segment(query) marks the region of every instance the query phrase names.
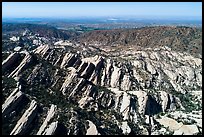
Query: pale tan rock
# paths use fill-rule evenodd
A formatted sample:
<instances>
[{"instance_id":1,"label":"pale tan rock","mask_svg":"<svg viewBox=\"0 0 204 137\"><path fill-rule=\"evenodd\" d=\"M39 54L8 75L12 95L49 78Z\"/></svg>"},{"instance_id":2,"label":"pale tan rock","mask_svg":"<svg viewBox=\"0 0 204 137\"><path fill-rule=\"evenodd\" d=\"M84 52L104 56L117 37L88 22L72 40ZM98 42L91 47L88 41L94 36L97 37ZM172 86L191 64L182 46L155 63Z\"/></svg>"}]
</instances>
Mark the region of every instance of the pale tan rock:
<instances>
[{"instance_id":1,"label":"pale tan rock","mask_svg":"<svg viewBox=\"0 0 204 137\"><path fill-rule=\"evenodd\" d=\"M127 93L123 93L123 97L121 102L120 111L124 117L124 120L128 119L128 113L130 105L130 97Z\"/></svg>"},{"instance_id":2,"label":"pale tan rock","mask_svg":"<svg viewBox=\"0 0 204 137\"><path fill-rule=\"evenodd\" d=\"M156 119L156 121L157 121L162 125L164 125L164 127L169 127L170 130L173 131L180 129L183 125L184 124L180 122L179 124L176 120L175 120L171 118L163 116L162 115L161 119Z\"/></svg>"},{"instance_id":3,"label":"pale tan rock","mask_svg":"<svg viewBox=\"0 0 204 137\"><path fill-rule=\"evenodd\" d=\"M162 108L162 110L164 113L167 107L168 103L169 100L168 99L168 94L164 91L160 91L160 93L159 91L162 102L161 101Z\"/></svg>"},{"instance_id":4,"label":"pale tan rock","mask_svg":"<svg viewBox=\"0 0 204 137\"><path fill-rule=\"evenodd\" d=\"M74 62L75 59L76 61L76 57L77 55L70 53L66 53L64 57L60 66L62 68L64 68L66 66L70 67Z\"/></svg>"},{"instance_id":5,"label":"pale tan rock","mask_svg":"<svg viewBox=\"0 0 204 137\"><path fill-rule=\"evenodd\" d=\"M181 126L178 130L175 131L173 135L195 135L199 133L198 127L195 125L185 125Z\"/></svg>"},{"instance_id":6,"label":"pale tan rock","mask_svg":"<svg viewBox=\"0 0 204 137\"><path fill-rule=\"evenodd\" d=\"M22 116L18 121L14 128L11 132L10 135L21 135L25 134L26 131L28 127L31 123L34 118L36 117L37 113L37 107L38 109L37 105L38 106L36 101L34 100L32 100L32 101L29 108L28 108Z\"/></svg>"},{"instance_id":7,"label":"pale tan rock","mask_svg":"<svg viewBox=\"0 0 204 137\"><path fill-rule=\"evenodd\" d=\"M152 75L156 73L155 67L149 62L151 61L146 60L146 63L147 71L151 73Z\"/></svg>"},{"instance_id":8,"label":"pale tan rock","mask_svg":"<svg viewBox=\"0 0 204 137\"><path fill-rule=\"evenodd\" d=\"M130 76L128 75L124 75L121 85L121 89L125 91L126 91L130 90L132 82L130 80Z\"/></svg>"},{"instance_id":9,"label":"pale tan rock","mask_svg":"<svg viewBox=\"0 0 204 137\"><path fill-rule=\"evenodd\" d=\"M80 78L79 82L77 84L73 90L70 94L69 97L76 95L78 91L80 91L84 86L86 82L87 81L83 78Z\"/></svg>"},{"instance_id":10,"label":"pale tan rock","mask_svg":"<svg viewBox=\"0 0 204 137\"><path fill-rule=\"evenodd\" d=\"M117 87L119 86L119 80L121 73L121 69L117 67L114 65L114 67L113 65L114 69L111 75L111 79L110 83L111 87L114 87L112 88Z\"/></svg>"},{"instance_id":11,"label":"pale tan rock","mask_svg":"<svg viewBox=\"0 0 204 137\"><path fill-rule=\"evenodd\" d=\"M129 91L128 93L132 94L137 96L139 105L139 109L138 109L140 114L144 114L146 109L146 105L148 98L147 93L144 91Z\"/></svg>"},{"instance_id":12,"label":"pale tan rock","mask_svg":"<svg viewBox=\"0 0 204 137\"><path fill-rule=\"evenodd\" d=\"M19 65L8 77L13 77L13 78L17 76L19 76L20 73L25 69L26 69L26 66L27 68L29 64L32 60L32 56L28 53L26 55Z\"/></svg>"},{"instance_id":13,"label":"pale tan rock","mask_svg":"<svg viewBox=\"0 0 204 137\"><path fill-rule=\"evenodd\" d=\"M54 122L53 121L45 131L43 134L44 135L54 135L58 126L58 121Z\"/></svg>"},{"instance_id":14,"label":"pale tan rock","mask_svg":"<svg viewBox=\"0 0 204 137\"><path fill-rule=\"evenodd\" d=\"M20 46L16 47L15 46L14 51L19 52L22 48L23 47L18 47Z\"/></svg>"},{"instance_id":15,"label":"pale tan rock","mask_svg":"<svg viewBox=\"0 0 204 137\"><path fill-rule=\"evenodd\" d=\"M100 85L103 86L105 86L106 82L106 76L107 78L106 74L106 70L104 68L102 71L101 81Z\"/></svg>"},{"instance_id":16,"label":"pale tan rock","mask_svg":"<svg viewBox=\"0 0 204 137\"><path fill-rule=\"evenodd\" d=\"M50 48L49 45L44 45L40 46L34 50L34 53L39 54L43 57Z\"/></svg>"},{"instance_id":17,"label":"pale tan rock","mask_svg":"<svg viewBox=\"0 0 204 137\"><path fill-rule=\"evenodd\" d=\"M140 125L139 126L140 130L141 128L141 135L149 135L148 131L147 130L144 126Z\"/></svg>"},{"instance_id":18,"label":"pale tan rock","mask_svg":"<svg viewBox=\"0 0 204 137\"><path fill-rule=\"evenodd\" d=\"M87 120L89 123L89 128L87 130L86 135L99 135L100 134L97 129L95 125L96 124L92 124L94 123L89 120Z\"/></svg>"},{"instance_id":19,"label":"pale tan rock","mask_svg":"<svg viewBox=\"0 0 204 137\"><path fill-rule=\"evenodd\" d=\"M95 62L92 63L95 65L95 69L91 76L89 80L93 82L95 84L99 83L98 82L98 77L100 73L100 71L101 71L103 66L104 58L100 56L98 56Z\"/></svg>"},{"instance_id":20,"label":"pale tan rock","mask_svg":"<svg viewBox=\"0 0 204 137\"><path fill-rule=\"evenodd\" d=\"M79 107L82 108L88 103L90 103L88 102L95 100L91 97L87 96L83 97L79 100L78 104L79 102Z\"/></svg>"},{"instance_id":21,"label":"pale tan rock","mask_svg":"<svg viewBox=\"0 0 204 137\"><path fill-rule=\"evenodd\" d=\"M16 88L5 101L3 105L2 106L2 116L3 116L7 115L19 105L21 104L19 104L22 100L24 95L21 91L20 92L18 88Z\"/></svg>"},{"instance_id":22,"label":"pale tan rock","mask_svg":"<svg viewBox=\"0 0 204 137\"><path fill-rule=\"evenodd\" d=\"M4 72L6 70L13 64L19 59L17 58L21 55L20 54L15 52L11 54L2 62L2 72Z\"/></svg>"},{"instance_id":23,"label":"pale tan rock","mask_svg":"<svg viewBox=\"0 0 204 137\"><path fill-rule=\"evenodd\" d=\"M66 78L63 84L62 83L62 87L61 87L60 91L62 91L63 95L66 95L66 91L67 87L71 84L73 79L77 78L77 74L74 72L77 70L74 70L70 72L70 73Z\"/></svg>"},{"instance_id":24,"label":"pale tan rock","mask_svg":"<svg viewBox=\"0 0 204 137\"><path fill-rule=\"evenodd\" d=\"M105 73L107 78L106 77L106 82L105 82L108 86L110 84L111 80L111 76L112 70L111 72L112 64L112 60L111 59L107 59L106 62L106 68L104 69L106 69Z\"/></svg>"},{"instance_id":25,"label":"pale tan rock","mask_svg":"<svg viewBox=\"0 0 204 137\"><path fill-rule=\"evenodd\" d=\"M57 106L52 104L49 111L48 110L47 116L40 128L38 132L37 131L37 135L42 135L45 130L45 129L48 125L48 124L50 121L54 116L56 112L57 108Z\"/></svg>"},{"instance_id":26,"label":"pale tan rock","mask_svg":"<svg viewBox=\"0 0 204 137\"><path fill-rule=\"evenodd\" d=\"M85 69L81 74L82 77L89 79L89 78L92 74L95 68L94 64L92 63L88 63L87 67Z\"/></svg>"},{"instance_id":27,"label":"pale tan rock","mask_svg":"<svg viewBox=\"0 0 204 137\"><path fill-rule=\"evenodd\" d=\"M123 132L123 134L127 135L128 134L131 132L131 129L128 124L126 120L125 122L122 122L122 124L121 128Z\"/></svg>"}]
</instances>

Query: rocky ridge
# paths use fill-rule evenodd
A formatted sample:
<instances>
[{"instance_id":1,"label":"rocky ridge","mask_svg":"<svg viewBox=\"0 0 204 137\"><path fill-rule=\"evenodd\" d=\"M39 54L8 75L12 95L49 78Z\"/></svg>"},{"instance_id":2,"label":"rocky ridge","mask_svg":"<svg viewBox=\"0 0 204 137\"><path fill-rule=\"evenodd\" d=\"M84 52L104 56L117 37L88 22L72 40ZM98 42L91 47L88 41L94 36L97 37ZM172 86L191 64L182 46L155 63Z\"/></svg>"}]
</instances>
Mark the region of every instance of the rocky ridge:
<instances>
[{"instance_id":1,"label":"rocky ridge","mask_svg":"<svg viewBox=\"0 0 204 137\"><path fill-rule=\"evenodd\" d=\"M202 124L200 124L202 107L202 91L202 58L193 56L187 52L181 52L175 51L166 46L155 48L146 48L142 50L135 50L133 47L119 52L116 47L109 51L102 47L100 54L96 55L93 52L99 50L97 46L91 48L84 45L77 45L67 46L63 44L60 48L55 45L43 45L38 47L31 51L13 52L2 62L2 66L6 71L1 72L3 76L2 85L10 85L13 78L15 88L9 88L10 95L5 93L6 89L3 93L5 99L2 106L2 117L6 119L16 119L8 124L12 125L3 133L16 134L26 134L49 135L61 134L74 135L85 134L89 135L126 134L202 134ZM16 111L18 105L26 99L30 101L30 105L24 105L22 110ZM82 51L71 50L67 47L78 49L84 47ZM182 115L182 120L177 119L179 115ZM17 63L15 61L18 55L20 57ZM108 53L113 53L112 56L107 56ZM190 118L192 111L195 113ZM176 129L173 128L177 124Z\"/></svg>"}]
</instances>

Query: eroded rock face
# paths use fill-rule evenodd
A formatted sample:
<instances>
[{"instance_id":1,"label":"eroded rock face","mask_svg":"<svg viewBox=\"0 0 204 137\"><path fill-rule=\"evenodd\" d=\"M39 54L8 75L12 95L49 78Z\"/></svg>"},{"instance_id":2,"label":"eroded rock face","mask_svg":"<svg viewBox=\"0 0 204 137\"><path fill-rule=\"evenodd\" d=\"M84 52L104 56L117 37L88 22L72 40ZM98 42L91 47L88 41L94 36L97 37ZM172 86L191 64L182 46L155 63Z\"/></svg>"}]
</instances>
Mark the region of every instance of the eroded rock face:
<instances>
[{"instance_id":1,"label":"eroded rock face","mask_svg":"<svg viewBox=\"0 0 204 137\"><path fill-rule=\"evenodd\" d=\"M89 123L89 128L87 130L86 135L100 135L98 132L97 128L95 128L97 127L93 124L94 123L89 120L86 121Z\"/></svg>"},{"instance_id":2,"label":"eroded rock face","mask_svg":"<svg viewBox=\"0 0 204 137\"><path fill-rule=\"evenodd\" d=\"M56 130L58 126L58 121L54 122L52 122L42 135L54 135Z\"/></svg>"},{"instance_id":3,"label":"eroded rock face","mask_svg":"<svg viewBox=\"0 0 204 137\"><path fill-rule=\"evenodd\" d=\"M2 117L3 117L7 115L13 110L17 107L22 100L24 96L24 95L21 91L20 92L18 88L16 88L5 101L3 105L2 106Z\"/></svg>"},{"instance_id":4,"label":"eroded rock face","mask_svg":"<svg viewBox=\"0 0 204 137\"><path fill-rule=\"evenodd\" d=\"M129 92L137 96L138 100L139 107L138 110L140 114L145 114L145 108L147 101L148 97L146 92L142 91L131 91L133 92Z\"/></svg>"},{"instance_id":5,"label":"eroded rock face","mask_svg":"<svg viewBox=\"0 0 204 137\"><path fill-rule=\"evenodd\" d=\"M95 65L91 63L88 63L88 64L85 70L81 73L81 77L88 79L89 79L93 72L95 68Z\"/></svg>"},{"instance_id":6,"label":"eroded rock face","mask_svg":"<svg viewBox=\"0 0 204 137\"><path fill-rule=\"evenodd\" d=\"M175 97L170 94L165 93L167 92L161 91L160 92L160 97L162 101L162 111L164 112L169 109L172 110L176 108L175 106L176 102L176 101Z\"/></svg>"},{"instance_id":7,"label":"eroded rock face","mask_svg":"<svg viewBox=\"0 0 204 137\"><path fill-rule=\"evenodd\" d=\"M119 86L119 80L121 73L121 69L114 65L113 66L113 71L111 77L110 83L111 87L114 87L112 88L117 87Z\"/></svg>"},{"instance_id":8,"label":"eroded rock face","mask_svg":"<svg viewBox=\"0 0 204 137\"><path fill-rule=\"evenodd\" d=\"M37 54L40 54L43 58L46 53L50 48L50 46L48 45L44 45L40 46L33 51Z\"/></svg>"},{"instance_id":9,"label":"eroded rock face","mask_svg":"<svg viewBox=\"0 0 204 137\"><path fill-rule=\"evenodd\" d=\"M67 88L71 88L72 87L71 83L72 85L72 82L75 82L73 81L77 79L77 74L75 73L76 71L74 68L72 72L71 70L71 72L66 78L60 90L61 90L64 95L66 94L67 90Z\"/></svg>"},{"instance_id":10,"label":"eroded rock face","mask_svg":"<svg viewBox=\"0 0 204 137\"><path fill-rule=\"evenodd\" d=\"M94 84L98 84L100 79L100 74L104 66L104 58L100 56L96 56L95 58L97 58L95 62L92 63L95 65L95 69L90 78L90 82L91 80Z\"/></svg>"},{"instance_id":11,"label":"eroded rock face","mask_svg":"<svg viewBox=\"0 0 204 137\"><path fill-rule=\"evenodd\" d=\"M76 61L77 59L77 55L69 53L66 53L64 57L60 66L61 68L68 67L72 66Z\"/></svg>"},{"instance_id":12,"label":"eroded rock face","mask_svg":"<svg viewBox=\"0 0 204 137\"><path fill-rule=\"evenodd\" d=\"M161 119L155 119L161 124L165 126L163 127L168 127L169 130L173 132L173 135L194 135L199 133L198 127L195 125L186 125L181 122L178 122L174 119L163 116Z\"/></svg>"},{"instance_id":13,"label":"eroded rock face","mask_svg":"<svg viewBox=\"0 0 204 137\"><path fill-rule=\"evenodd\" d=\"M83 108L83 107L91 101L95 100L91 97L86 96L86 97L81 98L79 102L77 103L79 103L79 107Z\"/></svg>"},{"instance_id":14,"label":"eroded rock face","mask_svg":"<svg viewBox=\"0 0 204 137\"><path fill-rule=\"evenodd\" d=\"M131 132L131 128L129 127L127 122L122 122L121 130L122 129L123 130L123 134L127 134L126 135L130 133Z\"/></svg>"},{"instance_id":15,"label":"eroded rock face","mask_svg":"<svg viewBox=\"0 0 204 137\"><path fill-rule=\"evenodd\" d=\"M174 135L195 135L199 133L199 131L196 125L183 125L183 126L179 128L179 129L174 132Z\"/></svg>"},{"instance_id":16,"label":"eroded rock face","mask_svg":"<svg viewBox=\"0 0 204 137\"><path fill-rule=\"evenodd\" d=\"M19 75L22 71L26 69L26 66L27 68L30 63L31 63L32 59L32 57L27 51L26 55L19 65L8 77L15 77Z\"/></svg>"},{"instance_id":17,"label":"eroded rock face","mask_svg":"<svg viewBox=\"0 0 204 137\"><path fill-rule=\"evenodd\" d=\"M3 61L2 64L2 72L3 72L13 65L18 59L18 57L21 55L19 53L15 52L11 54L6 58L7 59Z\"/></svg>"},{"instance_id":18,"label":"eroded rock face","mask_svg":"<svg viewBox=\"0 0 204 137\"><path fill-rule=\"evenodd\" d=\"M56 112L57 106L52 104L46 118L40 128L38 132L37 131L37 135L43 135L43 134L47 135L51 135L55 132L52 130L56 129L53 127L56 127L56 123L51 126L47 129L46 128L48 125L48 124L55 114ZM44 130L46 129L46 131Z\"/></svg>"},{"instance_id":19,"label":"eroded rock face","mask_svg":"<svg viewBox=\"0 0 204 137\"><path fill-rule=\"evenodd\" d=\"M37 113L38 106L36 101L34 100L33 99L29 107L25 112L23 115L18 121L16 125L12 131L11 131L10 135L21 135L26 133L27 131L28 126L31 124L32 120L36 117Z\"/></svg>"},{"instance_id":20,"label":"eroded rock face","mask_svg":"<svg viewBox=\"0 0 204 137\"><path fill-rule=\"evenodd\" d=\"M166 117L162 117L162 119L157 119L158 122L166 127L170 127L168 128L172 131L175 131L182 127L183 125L183 123L179 122L178 122L175 120L171 118Z\"/></svg>"},{"instance_id":21,"label":"eroded rock face","mask_svg":"<svg viewBox=\"0 0 204 137\"><path fill-rule=\"evenodd\" d=\"M77 84L69 96L70 97L72 97L78 93L76 92L80 92L80 91L84 86L86 82L87 81L83 78L80 78L79 82Z\"/></svg>"},{"instance_id":22,"label":"eroded rock face","mask_svg":"<svg viewBox=\"0 0 204 137\"><path fill-rule=\"evenodd\" d=\"M124 75L123 80L121 84L121 89L125 91L127 91L131 89L131 84L132 82L130 80L130 76L126 75Z\"/></svg>"},{"instance_id":23,"label":"eroded rock face","mask_svg":"<svg viewBox=\"0 0 204 137\"><path fill-rule=\"evenodd\" d=\"M40 46L33 51L32 55L27 52L12 53L2 64L2 69L6 70L17 60L18 56L25 54L26 56L9 76L12 78L22 77L17 83L23 82L26 90L22 91L16 90L11 93L2 106L2 115L5 116L12 112L21 101L23 96L33 99L37 99L44 110L41 115L46 118L40 120L41 124L33 133L39 135L56 135L57 131L62 123L66 126L68 135L78 135L83 134L92 135L117 133L124 134L154 134L156 135L169 133L168 128L176 134L199 134L202 129L202 117L191 117L192 113L183 118L190 118L194 122L193 126L186 125L180 122L175 118L166 117L166 115L160 119L154 117L162 115L175 113L179 110L185 111L186 108L185 99L189 104L191 99L196 102L189 105L190 111L196 109L196 114L202 101L202 94L200 94L202 87L202 59L192 56L185 52L173 51L170 47L146 48L141 50L134 47L127 47L124 51L122 46L119 48L105 46L99 47L82 45L73 43L68 46L58 47L54 47L46 45ZM18 122L11 133L12 135L21 134L27 134L27 131L35 118L37 114L37 104L32 101L31 105ZM49 100L43 103L41 92L45 93ZM33 57L37 58L37 63L30 67ZM96 56L98 48L101 49L100 54ZM84 50L76 52L76 48ZM84 124L88 121L88 127ZM159 129L159 125L165 126ZM5 81L1 82L6 85ZM58 118L54 117L58 114Z\"/></svg>"}]
</instances>

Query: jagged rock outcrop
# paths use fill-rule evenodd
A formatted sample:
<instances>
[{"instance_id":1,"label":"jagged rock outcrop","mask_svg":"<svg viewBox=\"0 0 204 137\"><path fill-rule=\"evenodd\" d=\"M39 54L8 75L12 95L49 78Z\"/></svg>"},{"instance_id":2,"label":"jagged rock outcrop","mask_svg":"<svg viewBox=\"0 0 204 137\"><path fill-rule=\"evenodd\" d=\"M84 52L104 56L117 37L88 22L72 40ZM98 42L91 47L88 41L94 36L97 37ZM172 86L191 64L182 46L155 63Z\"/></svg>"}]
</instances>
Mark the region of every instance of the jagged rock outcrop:
<instances>
[{"instance_id":1,"label":"jagged rock outcrop","mask_svg":"<svg viewBox=\"0 0 204 137\"><path fill-rule=\"evenodd\" d=\"M44 45L40 46L34 50L34 53L39 54L43 57L44 57L44 56L50 48L49 45Z\"/></svg>"},{"instance_id":2,"label":"jagged rock outcrop","mask_svg":"<svg viewBox=\"0 0 204 137\"><path fill-rule=\"evenodd\" d=\"M57 125L55 124L51 125L53 126L50 125L50 128L47 129L45 128L49 125L48 124L55 114L56 112L57 106L52 104L49 111L48 110L47 116L40 128L38 132L37 131L37 135L44 135L42 134L48 135L52 135L53 134L53 130L55 129L53 125ZM46 129L46 132L45 130Z\"/></svg>"},{"instance_id":3,"label":"jagged rock outcrop","mask_svg":"<svg viewBox=\"0 0 204 137\"><path fill-rule=\"evenodd\" d=\"M61 90L64 95L65 95L68 90L69 92L69 87L70 89L72 85L71 84L75 82L77 80L77 76L76 69L72 68L74 69L71 69L71 71L67 77L66 78L60 90L60 92Z\"/></svg>"},{"instance_id":4,"label":"jagged rock outcrop","mask_svg":"<svg viewBox=\"0 0 204 137\"><path fill-rule=\"evenodd\" d=\"M19 92L19 88L16 88L5 101L3 105L2 106L2 117L6 116L7 115L19 105L22 100L24 96L24 95L20 90Z\"/></svg>"},{"instance_id":5,"label":"jagged rock outcrop","mask_svg":"<svg viewBox=\"0 0 204 137\"><path fill-rule=\"evenodd\" d=\"M175 131L173 135L195 135L199 133L199 131L196 125L185 125L181 126L178 130Z\"/></svg>"},{"instance_id":6,"label":"jagged rock outcrop","mask_svg":"<svg viewBox=\"0 0 204 137\"><path fill-rule=\"evenodd\" d=\"M54 135L58 126L58 121L54 122L52 122L42 135Z\"/></svg>"},{"instance_id":7,"label":"jagged rock outcrop","mask_svg":"<svg viewBox=\"0 0 204 137\"><path fill-rule=\"evenodd\" d=\"M145 114L145 109L148 97L146 92L142 91L130 91L132 92L128 92L130 93L137 96L138 100L138 104L139 106L138 110L140 114Z\"/></svg>"},{"instance_id":8,"label":"jagged rock outcrop","mask_svg":"<svg viewBox=\"0 0 204 137\"><path fill-rule=\"evenodd\" d=\"M31 63L32 59L32 57L27 51L26 55L19 65L8 77L15 77L19 75L22 71L26 69L26 66L27 68L30 63Z\"/></svg>"},{"instance_id":9,"label":"jagged rock outcrop","mask_svg":"<svg viewBox=\"0 0 204 137\"><path fill-rule=\"evenodd\" d=\"M89 79L95 68L95 65L92 63L88 63L87 66L83 72L81 72L80 76L81 74L81 77L88 79Z\"/></svg>"},{"instance_id":10,"label":"jagged rock outcrop","mask_svg":"<svg viewBox=\"0 0 204 137\"><path fill-rule=\"evenodd\" d=\"M84 86L86 82L86 79L82 78L80 78L79 82L77 84L69 96L69 97L73 97L74 96L79 92L80 92L80 91Z\"/></svg>"},{"instance_id":11,"label":"jagged rock outcrop","mask_svg":"<svg viewBox=\"0 0 204 137\"><path fill-rule=\"evenodd\" d=\"M61 68L70 67L77 61L77 55L76 54L66 53L64 57L60 66Z\"/></svg>"},{"instance_id":12,"label":"jagged rock outcrop","mask_svg":"<svg viewBox=\"0 0 204 137\"><path fill-rule=\"evenodd\" d=\"M92 63L95 65L95 69L91 76L89 80L93 82L94 84L98 84L100 81L100 74L102 70L102 69L104 66L104 58L100 56L95 56L96 59L97 60Z\"/></svg>"},{"instance_id":13,"label":"jagged rock outcrop","mask_svg":"<svg viewBox=\"0 0 204 137\"><path fill-rule=\"evenodd\" d=\"M42 64L38 64L37 67L36 65L32 72L28 77L27 80L29 84L33 85L33 83L39 74L40 70L42 66Z\"/></svg>"},{"instance_id":14,"label":"jagged rock outcrop","mask_svg":"<svg viewBox=\"0 0 204 137\"><path fill-rule=\"evenodd\" d=\"M173 135L191 135L198 134L199 132L198 127L195 125L186 125L181 122L177 122L177 121L171 118L165 117L160 118L162 119L156 119L158 122L166 127L168 127L170 131L171 130L173 133L174 131Z\"/></svg>"},{"instance_id":15,"label":"jagged rock outcrop","mask_svg":"<svg viewBox=\"0 0 204 137\"><path fill-rule=\"evenodd\" d=\"M79 107L83 108L85 106L90 102L94 100L92 97L86 96L87 97L83 97L79 100L78 104L79 102Z\"/></svg>"},{"instance_id":16,"label":"jagged rock outcrop","mask_svg":"<svg viewBox=\"0 0 204 137\"><path fill-rule=\"evenodd\" d=\"M121 85L121 89L125 91L127 91L131 89L131 83L132 83L130 79L130 76L128 75L124 75Z\"/></svg>"},{"instance_id":17,"label":"jagged rock outcrop","mask_svg":"<svg viewBox=\"0 0 204 137\"><path fill-rule=\"evenodd\" d=\"M95 128L97 127L93 124L94 123L89 120L87 120L88 124L89 124L89 128L87 130L86 135L100 135L98 132L97 128Z\"/></svg>"},{"instance_id":18,"label":"jagged rock outcrop","mask_svg":"<svg viewBox=\"0 0 204 137\"><path fill-rule=\"evenodd\" d=\"M114 65L113 66L113 71L111 77L110 83L111 87L114 87L112 88L119 86L119 80L121 73L121 69Z\"/></svg>"},{"instance_id":19,"label":"jagged rock outcrop","mask_svg":"<svg viewBox=\"0 0 204 137\"><path fill-rule=\"evenodd\" d=\"M127 134L126 135L130 133L131 132L131 128L129 127L127 122L122 122L121 130L122 129L123 130L123 134Z\"/></svg>"},{"instance_id":20,"label":"jagged rock outcrop","mask_svg":"<svg viewBox=\"0 0 204 137\"><path fill-rule=\"evenodd\" d=\"M31 124L32 120L36 117L37 113L38 106L36 101L34 100L32 100L29 107L25 112L21 118L19 119L16 125L12 131L11 131L10 135L21 135L26 133L27 131L28 126Z\"/></svg>"},{"instance_id":21,"label":"jagged rock outcrop","mask_svg":"<svg viewBox=\"0 0 204 137\"><path fill-rule=\"evenodd\" d=\"M100 46L96 43L92 45L74 42L63 47L48 45L42 45L33 50L28 50L23 50L17 53L3 53L6 59L2 63L4 71L8 69L10 74L2 73L3 96L6 100L2 106L2 116L12 118L5 121L3 129L5 134L10 134L15 135L19 134L56 135L61 134L76 135L85 134L90 135L127 134L163 135L166 134L202 134L202 93L202 57L200 54L196 56L188 53L190 52L175 50L167 44L160 47L156 46L151 47L147 45L142 48L132 45L125 46L121 45L113 46L106 45ZM24 97L29 100L37 100L31 102L30 107L25 112L21 110L17 111L18 107L21 103ZM22 88L12 90L16 85L14 78L17 82L17 87L22 84ZM26 106L26 102L22 107Z\"/></svg>"},{"instance_id":22,"label":"jagged rock outcrop","mask_svg":"<svg viewBox=\"0 0 204 137\"><path fill-rule=\"evenodd\" d=\"M15 52L13 53L12 53L6 58L7 59L3 61L2 64L2 72L3 72L13 65L18 59L18 57L21 55L19 53Z\"/></svg>"},{"instance_id":23,"label":"jagged rock outcrop","mask_svg":"<svg viewBox=\"0 0 204 137\"><path fill-rule=\"evenodd\" d=\"M160 91L160 97L162 101L161 105L162 103L162 111L164 112L168 109L173 110L177 107L175 107L176 101L175 97L170 94L168 94L164 91Z\"/></svg>"}]
</instances>

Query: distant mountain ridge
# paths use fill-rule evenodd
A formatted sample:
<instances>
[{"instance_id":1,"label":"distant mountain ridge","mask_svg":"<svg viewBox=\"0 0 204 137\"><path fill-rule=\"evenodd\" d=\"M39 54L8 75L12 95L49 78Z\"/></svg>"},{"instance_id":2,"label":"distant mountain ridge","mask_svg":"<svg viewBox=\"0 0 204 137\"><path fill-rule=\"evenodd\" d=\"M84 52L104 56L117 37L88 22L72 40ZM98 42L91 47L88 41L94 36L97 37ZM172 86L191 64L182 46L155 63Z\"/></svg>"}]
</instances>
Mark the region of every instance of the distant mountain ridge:
<instances>
[{"instance_id":1,"label":"distant mountain ridge","mask_svg":"<svg viewBox=\"0 0 204 137\"><path fill-rule=\"evenodd\" d=\"M118 45L131 46L139 48L158 47L163 46L167 46L177 51L187 51L187 52L192 54L199 53L202 55L202 30L197 28L185 27L173 27L160 26L156 27L147 27L136 29L127 29L105 30L99 30L93 31L80 35L77 39L82 42L84 42L88 44L92 44L101 43L98 45L111 46Z\"/></svg>"},{"instance_id":2,"label":"distant mountain ridge","mask_svg":"<svg viewBox=\"0 0 204 137\"><path fill-rule=\"evenodd\" d=\"M60 30L54 27L46 25L33 24L23 23L3 23L2 26L2 31L3 33L6 32L18 33L22 33L26 30L28 30L35 34L39 34L40 36L47 37L52 37L56 38L67 39L71 37L79 35L76 33L78 32L70 31Z\"/></svg>"},{"instance_id":3,"label":"distant mountain ridge","mask_svg":"<svg viewBox=\"0 0 204 137\"><path fill-rule=\"evenodd\" d=\"M26 30L28 30L34 34L38 34L41 36L48 38L54 38L66 40L70 40L83 43L95 45L95 44L99 45L108 46L132 46L137 49L146 48L158 47L165 46L169 47L173 50L180 51L180 52L184 51L189 53L194 56L198 57L197 53L202 54L202 29L194 27L174 26L163 26L145 27L134 29L122 29L100 30L95 30L79 32L76 30L64 30L58 29L54 27L46 25L33 24L13 23L2 23L2 33L22 33Z\"/></svg>"}]
</instances>

